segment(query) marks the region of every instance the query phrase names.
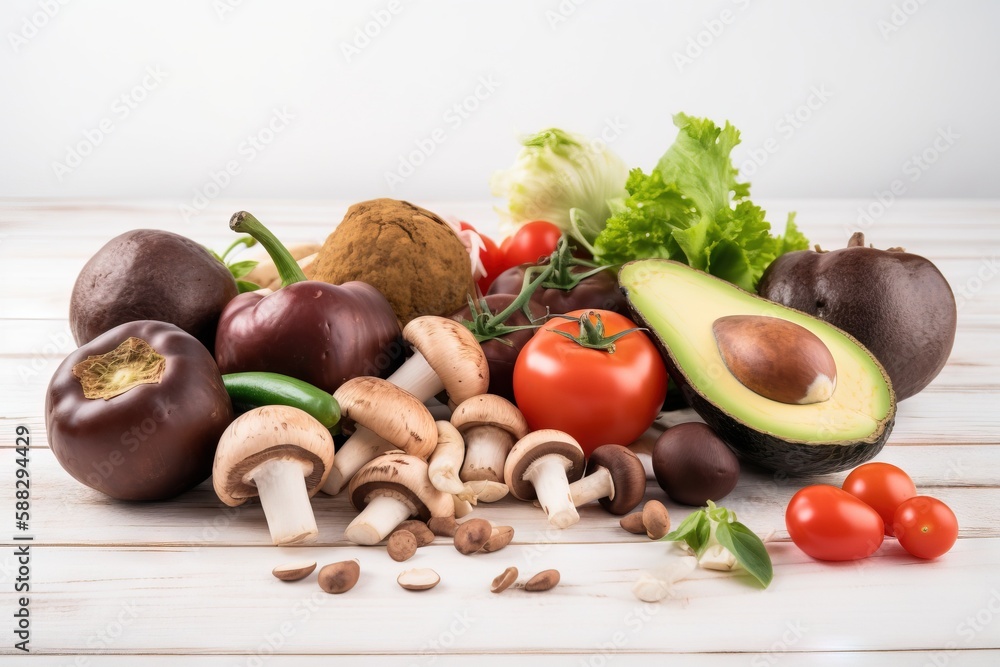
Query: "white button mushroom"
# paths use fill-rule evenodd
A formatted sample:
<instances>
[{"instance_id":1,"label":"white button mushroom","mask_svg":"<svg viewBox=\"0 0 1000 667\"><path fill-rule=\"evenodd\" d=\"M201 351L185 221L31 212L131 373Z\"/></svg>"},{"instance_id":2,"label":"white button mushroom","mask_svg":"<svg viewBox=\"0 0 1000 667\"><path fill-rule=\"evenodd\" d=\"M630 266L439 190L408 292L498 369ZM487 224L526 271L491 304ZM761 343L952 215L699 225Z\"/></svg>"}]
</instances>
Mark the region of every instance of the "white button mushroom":
<instances>
[{"instance_id":1,"label":"white button mushroom","mask_svg":"<svg viewBox=\"0 0 1000 667\"><path fill-rule=\"evenodd\" d=\"M404 520L417 516L424 520L434 517L454 516L455 509L453 496L435 489L429 482L427 464L423 459L400 452L390 452L374 459L368 463L352 478L349 488L351 503L361 512L345 529L345 538L354 543L364 545L373 545L384 539Z\"/></svg>"},{"instance_id":2,"label":"white button mushroom","mask_svg":"<svg viewBox=\"0 0 1000 667\"><path fill-rule=\"evenodd\" d=\"M481 347L473 334L465 326L450 319L436 316L422 316L411 320L403 329L403 337L414 347L414 354L396 371L387 380L411 393L421 401L425 401L445 391L448 395L453 406L469 398L486 392L489 384L489 366Z\"/></svg>"},{"instance_id":3,"label":"white button mushroom","mask_svg":"<svg viewBox=\"0 0 1000 667\"><path fill-rule=\"evenodd\" d=\"M536 496L551 525L559 528L566 528L580 520L569 489L570 482L579 479L584 473L585 454L578 442L567 433L552 429L543 429L529 434L517 442L507 457L504 470L504 479L512 495L522 500L533 500Z\"/></svg>"},{"instance_id":4,"label":"white button mushroom","mask_svg":"<svg viewBox=\"0 0 1000 667\"><path fill-rule=\"evenodd\" d=\"M338 452L333 469L323 487L324 494L336 495L344 488L363 465L380 455L395 449L401 449L412 455L425 458L431 454L438 442L437 429L433 417L422 402L404 390L384 380L373 377L359 377L346 381L333 395L340 405L342 425L349 429L354 425L354 431Z\"/></svg>"},{"instance_id":5,"label":"white button mushroom","mask_svg":"<svg viewBox=\"0 0 1000 667\"><path fill-rule=\"evenodd\" d=\"M503 470L506 459L515 441L527 435L529 428L521 412L511 403L502 397L490 394L483 394L466 400L458 406L452 416L451 422L462 434L466 442L465 459L459 476L480 501L492 502L505 496L507 491L503 481Z\"/></svg>"},{"instance_id":6,"label":"white button mushroom","mask_svg":"<svg viewBox=\"0 0 1000 667\"><path fill-rule=\"evenodd\" d=\"M308 543L316 540L318 531L309 498L315 494L326 479L334 460L334 443L327 428L302 410L286 406L263 406L245 413L232 422L222 435L216 453L213 470L213 484L218 497L229 506L240 506L250 498L259 496L274 545L284 545Z\"/></svg>"}]
</instances>

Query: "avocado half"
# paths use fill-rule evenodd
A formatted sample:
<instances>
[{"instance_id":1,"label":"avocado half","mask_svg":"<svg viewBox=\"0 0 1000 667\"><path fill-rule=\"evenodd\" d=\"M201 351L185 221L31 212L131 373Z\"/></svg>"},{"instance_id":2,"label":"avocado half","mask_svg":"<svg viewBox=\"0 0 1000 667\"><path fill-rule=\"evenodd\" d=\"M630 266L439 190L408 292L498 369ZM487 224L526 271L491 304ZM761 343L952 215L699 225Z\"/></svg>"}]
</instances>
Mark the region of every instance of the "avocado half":
<instances>
[{"instance_id":1,"label":"avocado half","mask_svg":"<svg viewBox=\"0 0 1000 667\"><path fill-rule=\"evenodd\" d=\"M728 282L678 262L662 259L632 261L621 268L618 280L637 319L647 327L658 344L672 379L677 383L689 404L741 457L766 468L792 475L821 474L845 470L871 459L881 450L895 422L895 398L889 377L874 356L849 334L819 319L751 294ZM804 405L782 403L761 396L743 385L727 370L711 328L716 319L730 315L758 315L782 318L810 330L827 345L837 365L837 384L831 397L826 401Z\"/></svg>"}]
</instances>

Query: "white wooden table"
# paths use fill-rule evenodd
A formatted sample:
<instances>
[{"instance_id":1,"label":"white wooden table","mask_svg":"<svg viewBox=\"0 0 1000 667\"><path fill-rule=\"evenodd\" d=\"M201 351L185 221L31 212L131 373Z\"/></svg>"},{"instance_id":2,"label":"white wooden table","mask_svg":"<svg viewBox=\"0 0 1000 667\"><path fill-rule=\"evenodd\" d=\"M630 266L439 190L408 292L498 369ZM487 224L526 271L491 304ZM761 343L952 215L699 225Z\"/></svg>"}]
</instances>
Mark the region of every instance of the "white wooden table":
<instances>
[{"instance_id":1,"label":"white wooden table","mask_svg":"<svg viewBox=\"0 0 1000 667\"><path fill-rule=\"evenodd\" d=\"M660 662L665 655L684 665L1000 665L1000 368L998 361L1000 202L898 202L864 231L877 247L902 246L933 259L951 282L960 303L958 334L950 363L927 390L899 405L895 430L879 458L907 469L921 491L944 499L960 517L961 539L950 553L936 562L917 562L890 539L874 557L856 563L826 564L812 561L788 541L783 519L784 504L806 480L786 480L748 471L724 504L760 535L777 529L777 541L769 545L775 572L772 586L763 592L744 575L699 571L678 587L679 598L657 604L640 603L629 590L639 574L676 556L671 545L629 535L597 507L583 507L581 523L565 531L549 530L539 509L509 500L476 512L516 528L515 542L499 553L465 557L442 539L402 565L389 560L383 548L347 546L341 533L353 514L344 497L314 499L321 540L308 548L274 548L270 543L259 505L225 509L206 484L172 502L149 504L116 503L77 483L60 468L47 447L43 416L44 390L58 363L73 347L66 320L70 290L82 263L112 236L132 228L161 226L220 249L232 239L226 221L239 207L252 211L287 241L322 240L346 209L344 205L283 202L217 202L191 222L184 222L175 202L0 202L0 410L0 654L0 664L14 664L18 597L29 598L31 665L327 665L329 653L348 657L351 665L500 665L513 659L555 665L598 665ZM809 239L828 248L844 245L858 218L859 201L769 202L772 221L794 208ZM325 563L357 557L364 573L358 586L346 596L325 595L312 579L287 585L269 574L275 564L303 557ZM30 429L31 523L27 533L14 529L15 428ZM489 593L490 580L510 564L527 573L557 567L563 582L547 594ZM443 583L426 593L403 592L394 582L397 572L409 567L433 567ZM430 208L493 228L495 217L487 204L430 204ZM20 566L15 550L30 543L30 594L15 593ZM669 503L675 526L689 510ZM810 480L840 484L843 473ZM653 484L646 497L667 499Z\"/></svg>"}]
</instances>

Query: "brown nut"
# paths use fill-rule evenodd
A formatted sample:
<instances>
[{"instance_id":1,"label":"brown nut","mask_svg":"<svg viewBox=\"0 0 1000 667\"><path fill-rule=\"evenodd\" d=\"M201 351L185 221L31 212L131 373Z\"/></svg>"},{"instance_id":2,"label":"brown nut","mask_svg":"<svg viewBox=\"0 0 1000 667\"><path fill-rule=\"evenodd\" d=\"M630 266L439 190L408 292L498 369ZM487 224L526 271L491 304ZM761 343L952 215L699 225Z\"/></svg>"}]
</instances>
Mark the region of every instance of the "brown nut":
<instances>
[{"instance_id":1,"label":"brown nut","mask_svg":"<svg viewBox=\"0 0 1000 667\"><path fill-rule=\"evenodd\" d=\"M417 568L404 571L397 576L397 582L403 589L416 591L427 590L436 586L440 581L440 577L434 570L427 568Z\"/></svg>"},{"instance_id":2,"label":"brown nut","mask_svg":"<svg viewBox=\"0 0 1000 667\"><path fill-rule=\"evenodd\" d=\"M489 521L479 518L471 519L459 525L454 536L454 544L456 549L462 554L467 555L477 552L487 543L492 534L492 526Z\"/></svg>"},{"instance_id":3,"label":"brown nut","mask_svg":"<svg viewBox=\"0 0 1000 667\"><path fill-rule=\"evenodd\" d=\"M664 537L670 532L670 517L667 509L659 500L649 500L644 504L641 516L648 537L653 540L658 540Z\"/></svg>"},{"instance_id":4,"label":"brown nut","mask_svg":"<svg viewBox=\"0 0 1000 667\"><path fill-rule=\"evenodd\" d=\"M497 551L505 547L512 541L514 534L514 529L510 526L497 526L492 529L490 537L480 550L481 552L490 553Z\"/></svg>"},{"instance_id":5,"label":"brown nut","mask_svg":"<svg viewBox=\"0 0 1000 667\"><path fill-rule=\"evenodd\" d=\"M417 546L421 547L429 545L434 541L435 535L430 529L427 524L422 521L414 519L403 521L398 527L397 525L397 530L406 530L413 534L417 541Z\"/></svg>"},{"instance_id":6,"label":"brown nut","mask_svg":"<svg viewBox=\"0 0 1000 667\"><path fill-rule=\"evenodd\" d=\"M807 404L825 401L831 397L836 386L837 370L835 361L828 347L819 337L804 327L781 318L753 315L732 315L716 319L712 326L718 348L727 368L738 381L755 393L775 401L792 404Z\"/></svg>"},{"instance_id":7,"label":"brown nut","mask_svg":"<svg viewBox=\"0 0 1000 667\"><path fill-rule=\"evenodd\" d=\"M529 579L524 586L524 591L535 592L547 591L555 587L560 582L560 573L554 569L549 569L538 573Z\"/></svg>"},{"instance_id":8,"label":"brown nut","mask_svg":"<svg viewBox=\"0 0 1000 667\"><path fill-rule=\"evenodd\" d=\"M307 562L299 562L289 563L277 566L272 571L273 576L283 581L297 581L302 579L309 575L316 569L317 565L316 561L309 561Z\"/></svg>"},{"instance_id":9,"label":"brown nut","mask_svg":"<svg viewBox=\"0 0 1000 667\"><path fill-rule=\"evenodd\" d=\"M512 566L505 569L501 574L494 578L491 584L490 591L493 593L499 593L510 587L516 580L518 576L518 569Z\"/></svg>"},{"instance_id":10,"label":"brown nut","mask_svg":"<svg viewBox=\"0 0 1000 667\"><path fill-rule=\"evenodd\" d=\"M621 518L619 522L621 527L629 533L640 535L646 534L646 530L642 520L642 512L638 511L627 515Z\"/></svg>"},{"instance_id":11,"label":"brown nut","mask_svg":"<svg viewBox=\"0 0 1000 667\"><path fill-rule=\"evenodd\" d=\"M417 538L408 530L401 530L397 529L390 536L387 543L387 553L394 561L401 562L409 559L415 554L418 546Z\"/></svg>"},{"instance_id":12,"label":"brown nut","mask_svg":"<svg viewBox=\"0 0 1000 667\"><path fill-rule=\"evenodd\" d=\"M352 589L360 578L360 568L357 560L348 560L329 564L320 569L318 576L319 585L325 592L333 594L342 594Z\"/></svg>"}]
</instances>

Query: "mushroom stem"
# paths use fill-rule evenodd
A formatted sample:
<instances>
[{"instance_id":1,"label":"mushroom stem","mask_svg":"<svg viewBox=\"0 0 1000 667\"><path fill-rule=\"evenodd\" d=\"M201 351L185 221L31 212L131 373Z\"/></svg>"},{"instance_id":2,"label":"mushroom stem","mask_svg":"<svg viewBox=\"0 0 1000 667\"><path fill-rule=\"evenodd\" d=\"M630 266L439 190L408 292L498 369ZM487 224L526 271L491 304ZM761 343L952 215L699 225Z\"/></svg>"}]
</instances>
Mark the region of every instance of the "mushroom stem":
<instances>
[{"instance_id":1,"label":"mushroom stem","mask_svg":"<svg viewBox=\"0 0 1000 667\"><path fill-rule=\"evenodd\" d=\"M367 463L378 456L396 448L392 443L386 440L368 428L358 425L355 431L337 452L328 478L322 487L322 491L330 496L337 495L348 484L353 476Z\"/></svg>"},{"instance_id":2,"label":"mushroom stem","mask_svg":"<svg viewBox=\"0 0 1000 667\"><path fill-rule=\"evenodd\" d=\"M410 393L423 402L443 392L445 388L443 383L436 372L428 363L423 355L419 350L415 350L413 355L404 362L401 367L388 377L387 381Z\"/></svg>"},{"instance_id":3,"label":"mushroom stem","mask_svg":"<svg viewBox=\"0 0 1000 667\"><path fill-rule=\"evenodd\" d=\"M438 425L438 443L429 460L428 469L429 480L434 487L440 491L451 494L460 494L467 490L459 477L459 470L465 455L465 444L459 432L446 421L440 421Z\"/></svg>"},{"instance_id":4,"label":"mushroom stem","mask_svg":"<svg viewBox=\"0 0 1000 667\"><path fill-rule=\"evenodd\" d=\"M284 458L268 460L248 473L247 477L252 479L257 488L272 540L274 545L286 545L310 543L317 539L318 531L305 482L305 471L302 463L293 459Z\"/></svg>"},{"instance_id":5,"label":"mushroom stem","mask_svg":"<svg viewBox=\"0 0 1000 667\"><path fill-rule=\"evenodd\" d=\"M567 471L573 464L567 457L556 454L547 454L532 462L525 471L523 477L532 484L540 504L551 525L561 529L569 527L579 521L579 516L572 498L567 477Z\"/></svg>"},{"instance_id":6,"label":"mushroom stem","mask_svg":"<svg viewBox=\"0 0 1000 667\"><path fill-rule=\"evenodd\" d=\"M371 499L365 508L348 526L345 530L345 538L356 544L363 545L375 545L384 539L401 523L410 517L414 512L412 507L398 498L386 495L380 495Z\"/></svg>"},{"instance_id":7,"label":"mushroom stem","mask_svg":"<svg viewBox=\"0 0 1000 667\"><path fill-rule=\"evenodd\" d=\"M459 497L458 495L453 496L455 518L461 518L470 514L473 510L473 506L469 501Z\"/></svg>"},{"instance_id":8,"label":"mushroom stem","mask_svg":"<svg viewBox=\"0 0 1000 667\"><path fill-rule=\"evenodd\" d=\"M609 470L602 466L598 466L591 474L569 485L570 491L574 505L578 507L601 498L614 498L615 491L612 477Z\"/></svg>"},{"instance_id":9,"label":"mushroom stem","mask_svg":"<svg viewBox=\"0 0 1000 667\"><path fill-rule=\"evenodd\" d=\"M655 435L651 434L655 427L649 427L651 428L636 441L628 446L628 449L632 451L639 459L643 466L647 480L655 480L655 476L652 463L652 452L656 437L664 431L658 429Z\"/></svg>"},{"instance_id":10,"label":"mushroom stem","mask_svg":"<svg viewBox=\"0 0 1000 667\"><path fill-rule=\"evenodd\" d=\"M503 471L506 458L514 444L514 438L507 430L491 425L484 425L469 429L465 434L466 442L465 460L460 473L461 479L466 482L480 480L503 483Z\"/></svg>"}]
</instances>

